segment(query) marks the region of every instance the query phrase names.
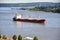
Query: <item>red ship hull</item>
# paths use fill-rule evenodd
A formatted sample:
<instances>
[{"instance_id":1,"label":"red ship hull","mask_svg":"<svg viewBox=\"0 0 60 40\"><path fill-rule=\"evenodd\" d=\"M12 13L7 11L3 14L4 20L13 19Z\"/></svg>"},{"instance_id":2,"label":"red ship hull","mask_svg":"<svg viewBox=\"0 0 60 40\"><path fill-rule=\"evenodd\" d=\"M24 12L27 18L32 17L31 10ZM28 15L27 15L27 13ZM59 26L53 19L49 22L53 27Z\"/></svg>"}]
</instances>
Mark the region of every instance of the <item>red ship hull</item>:
<instances>
[{"instance_id":1,"label":"red ship hull","mask_svg":"<svg viewBox=\"0 0 60 40\"><path fill-rule=\"evenodd\" d=\"M45 23L46 20L44 19L36 20L38 19L19 19L13 18L13 21L17 21L28 22L39 23Z\"/></svg>"}]
</instances>

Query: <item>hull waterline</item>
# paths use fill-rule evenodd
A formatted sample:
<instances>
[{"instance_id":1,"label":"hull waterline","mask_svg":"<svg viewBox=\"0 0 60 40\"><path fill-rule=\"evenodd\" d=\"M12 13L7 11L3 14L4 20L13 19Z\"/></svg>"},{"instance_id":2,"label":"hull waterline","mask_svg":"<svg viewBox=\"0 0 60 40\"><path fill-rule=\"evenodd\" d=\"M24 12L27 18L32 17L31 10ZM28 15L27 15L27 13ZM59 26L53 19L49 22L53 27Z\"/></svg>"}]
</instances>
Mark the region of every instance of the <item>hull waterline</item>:
<instances>
[{"instance_id":1,"label":"hull waterline","mask_svg":"<svg viewBox=\"0 0 60 40\"><path fill-rule=\"evenodd\" d=\"M43 23L44 24L46 20L44 19L36 20L38 19L20 19L22 18L19 19L13 18L13 21L18 21L27 22L38 23Z\"/></svg>"}]
</instances>

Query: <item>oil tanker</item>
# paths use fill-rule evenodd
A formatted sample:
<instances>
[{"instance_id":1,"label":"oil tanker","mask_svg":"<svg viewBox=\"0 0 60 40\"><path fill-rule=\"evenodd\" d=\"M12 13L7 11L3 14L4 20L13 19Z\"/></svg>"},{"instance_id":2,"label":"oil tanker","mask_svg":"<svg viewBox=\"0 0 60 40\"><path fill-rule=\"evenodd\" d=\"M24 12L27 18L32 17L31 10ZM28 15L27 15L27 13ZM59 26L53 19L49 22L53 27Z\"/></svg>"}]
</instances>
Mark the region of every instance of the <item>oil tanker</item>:
<instances>
[{"instance_id":1,"label":"oil tanker","mask_svg":"<svg viewBox=\"0 0 60 40\"><path fill-rule=\"evenodd\" d=\"M46 20L44 19L40 19L28 18L22 18L21 15L17 14L16 15L13 19L13 21L18 21L27 22L38 23L43 23L44 24Z\"/></svg>"}]
</instances>

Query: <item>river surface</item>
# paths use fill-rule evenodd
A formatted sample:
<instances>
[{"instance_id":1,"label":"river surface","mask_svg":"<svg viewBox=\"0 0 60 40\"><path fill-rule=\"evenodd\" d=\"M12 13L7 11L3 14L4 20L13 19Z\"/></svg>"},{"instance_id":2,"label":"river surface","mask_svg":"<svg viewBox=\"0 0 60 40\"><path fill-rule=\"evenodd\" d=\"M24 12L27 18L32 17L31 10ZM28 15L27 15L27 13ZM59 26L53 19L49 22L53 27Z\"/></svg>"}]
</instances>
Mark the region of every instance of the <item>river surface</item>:
<instances>
[{"instance_id":1,"label":"river surface","mask_svg":"<svg viewBox=\"0 0 60 40\"><path fill-rule=\"evenodd\" d=\"M8 7L4 8L6 7L1 7L0 10L0 34L5 35L9 36L7 37L12 37L15 33L17 35L21 34L23 38L24 37L31 37L38 36L39 40L60 40L60 14L59 13L45 12L39 11L41 12L37 11L39 12L35 11L23 10L12 9ZM15 15L17 13L21 14L23 18L33 18L42 19L46 19L46 20L45 24L34 23L24 22L16 22L12 20L14 19L12 19Z\"/></svg>"}]
</instances>

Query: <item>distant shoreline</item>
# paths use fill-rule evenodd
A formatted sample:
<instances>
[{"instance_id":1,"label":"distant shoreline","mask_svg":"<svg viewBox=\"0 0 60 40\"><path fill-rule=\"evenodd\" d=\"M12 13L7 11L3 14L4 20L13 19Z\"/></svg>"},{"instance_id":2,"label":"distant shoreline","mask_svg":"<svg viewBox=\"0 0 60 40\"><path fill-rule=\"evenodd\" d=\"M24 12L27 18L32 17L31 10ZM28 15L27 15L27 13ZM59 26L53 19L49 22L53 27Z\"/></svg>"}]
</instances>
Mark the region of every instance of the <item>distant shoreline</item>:
<instances>
[{"instance_id":1,"label":"distant shoreline","mask_svg":"<svg viewBox=\"0 0 60 40\"><path fill-rule=\"evenodd\" d=\"M36 7L28 10L34 11L38 11L49 12L56 13L60 13L60 6L51 6L45 7L47 6L43 6L39 7Z\"/></svg>"}]
</instances>

